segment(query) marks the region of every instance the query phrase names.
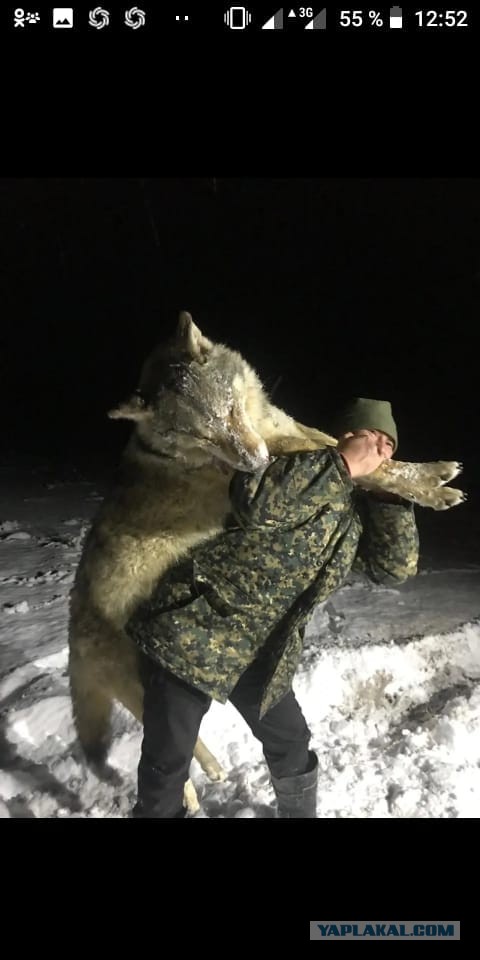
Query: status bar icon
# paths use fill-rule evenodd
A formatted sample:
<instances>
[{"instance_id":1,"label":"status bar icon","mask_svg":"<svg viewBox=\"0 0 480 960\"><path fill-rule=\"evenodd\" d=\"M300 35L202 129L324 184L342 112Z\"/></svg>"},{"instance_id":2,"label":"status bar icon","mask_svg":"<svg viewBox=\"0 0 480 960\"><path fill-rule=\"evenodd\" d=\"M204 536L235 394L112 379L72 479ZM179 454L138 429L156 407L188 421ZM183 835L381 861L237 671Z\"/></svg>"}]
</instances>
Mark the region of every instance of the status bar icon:
<instances>
[{"instance_id":1,"label":"status bar icon","mask_svg":"<svg viewBox=\"0 0 480 960\"><path fill-rule=\"evenodd\" d=\"M231 6L228 11L225 12L224 17L224 21L229 28L233 30L235 29L244 30L251 23L252 17L250 12L244 6Z\"/></svg>"},{"instance_id":2,"label":"status bar icon","mask_svg":"<svg viewBox=\"0 0 480 960\"><path fill-rule=\"evenodd\" d=\"M264 23L261 29L264 30L283 30L283 8L280 8L273 16Z\"/></svg>"},{"instance_id":3,"label":"status bar icon","mask_svg":"<svg viewBox=\"0 0 480 960\"><path fill-rule=\"evenodd\" d=\"M402 8L395 6L390 9L390 17L389 21L390 29L401 29L403 26Z\"/></svg>"},{"instance_id":4,"label":"status bar icon","mask_svg":"<svg viewBox=\"0 0 480 960\"><path fill-rule=\"evenodd\" d=\"M323 8L315 17L308 22L304 28L306 30L326 30L326 8Z\"/></svg>"},{"instance_id":5,"label":"status bar icon","mask_svg":"<svg viewBox=\"0 0 480 960\"><path fill-rule=\"evenodd\" d=\"M53 27L56 29L69 29L73 28L73 8L53 8Z\"/></svg>"}]
</instances>

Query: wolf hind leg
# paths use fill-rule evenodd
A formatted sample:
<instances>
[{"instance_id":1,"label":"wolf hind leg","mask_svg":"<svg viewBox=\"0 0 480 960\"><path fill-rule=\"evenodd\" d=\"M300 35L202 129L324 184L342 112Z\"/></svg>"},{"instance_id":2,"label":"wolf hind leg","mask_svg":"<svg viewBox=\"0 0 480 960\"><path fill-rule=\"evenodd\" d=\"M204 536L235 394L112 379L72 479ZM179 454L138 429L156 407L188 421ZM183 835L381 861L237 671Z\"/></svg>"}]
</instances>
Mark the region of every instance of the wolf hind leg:
<instances>
[{"instance_id":1,"label":"wolf hind leg","mask_svg":"<svg viewBox=\"0 0 480 960\"><path fill-rule=\"evenodd\" d=\"M196 813L200 810L200 805L195 788L191 779L190 779L185 782L184 788L183 805L188 814L192 815Z\"/></svg>"},{"instance_id":2,"label":"wolf hind leg","mask_svg":"<svg viewBox=\"0 0 480 960\"><path fill-rule=\"evenodd\" d=\"M200 738L198 738L195 745L194 752L194 756L209 779L213 781L222 781L226 779L227 774L215 757L206 746Z\"/></svg>"},{"instance_id":3,"label":"wolf hind leg","mask_svg":"<svg viewBox=\"0 0 480 960\"><path fill-rule=\"evenodd\" d=\"M226 779L226 773L219 763L202 741L198 737L193 755L211 781L222 781ZM200 810L200 805L195 787L191 779L188 779L184 786L184 792L183 805L189 815L193 815Z\"/></svg>"}]
</instances>

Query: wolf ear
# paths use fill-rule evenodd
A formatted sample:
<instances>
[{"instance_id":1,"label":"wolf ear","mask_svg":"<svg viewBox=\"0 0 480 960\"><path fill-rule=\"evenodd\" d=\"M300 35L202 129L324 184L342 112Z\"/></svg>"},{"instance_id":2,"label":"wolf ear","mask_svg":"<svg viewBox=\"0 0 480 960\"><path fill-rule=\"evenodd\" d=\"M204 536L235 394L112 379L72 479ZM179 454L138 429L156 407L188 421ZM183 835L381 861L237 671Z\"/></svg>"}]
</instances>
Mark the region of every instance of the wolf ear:
<instances>
[{"instance_id":1,"label":"wolf ear","mask_svg":"<svg viewBox=\"0 0 480 960\"><path fill-rule=\"evenodd\" d=\"M130 399L120 404L108 412L108 417L112 419L126 419L139 422L146 419L152 415L151 411L147 406L144 399L138 394L133 394Z\"/></svg>"},{"instance_id":2,"label":"wolf ear","mask_svg":"<svg viewBox=\"0 0 480 960\"><path fill-rule=\"evenodd\" d=\"M200 330L193 321L192 317L187 311L182 311L179 315L176 334L178 343L188 352L192 359L204 360L213 347L212 342L202 335Z\"/></svg>"}]
</instances>

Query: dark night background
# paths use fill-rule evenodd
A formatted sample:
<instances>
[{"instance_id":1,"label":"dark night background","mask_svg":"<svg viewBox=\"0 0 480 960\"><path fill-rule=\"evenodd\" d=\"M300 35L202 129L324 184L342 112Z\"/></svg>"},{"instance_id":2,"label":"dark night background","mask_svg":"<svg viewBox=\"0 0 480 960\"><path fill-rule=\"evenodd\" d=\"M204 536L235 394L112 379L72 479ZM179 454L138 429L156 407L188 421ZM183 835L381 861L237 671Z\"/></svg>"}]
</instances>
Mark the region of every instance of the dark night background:
<instances>
[{"instance_id":1,"label":"dark night background","mask_svg":"<svg viewBox=\"0 0 480 960\"><path fill-rule=\"evenodd\" d=\"M5 179L1 181L2 425L4 455L20 463L39 456L55 463L115 464L130 427L108 420L105 412L134 388L143 358L153 345L173 330L179 309L188 309L206 334L242 351L271 388L280 377L274 400L304 422L328 428L331 412L350 395L391 399L399 426L401 459L460 459L466 464L462 484L473 497L479 463L476 428L478 331L480 312L480 179L129 179Z\"/></svg>"}]
</instances>

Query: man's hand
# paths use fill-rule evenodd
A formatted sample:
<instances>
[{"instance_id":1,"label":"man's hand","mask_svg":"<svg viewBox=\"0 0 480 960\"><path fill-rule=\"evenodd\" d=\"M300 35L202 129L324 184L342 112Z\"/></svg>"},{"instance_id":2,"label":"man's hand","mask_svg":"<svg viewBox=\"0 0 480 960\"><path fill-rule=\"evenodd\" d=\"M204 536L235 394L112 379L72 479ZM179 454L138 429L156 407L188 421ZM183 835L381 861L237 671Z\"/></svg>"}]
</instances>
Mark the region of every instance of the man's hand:
<instances>
[{"instance_id":1,"label":"man's hand","mask_svg":"<svg viewBox=\"0 0 480 960\"><path fill-rule=\"evenodd\" d=\"M363 429L344 434L339 440L337 450L344 458L347 463L352 478L368 475L376 470L383 461L391 457L393 450L393 443L387 435L376 430L367 430Z\"/></svg>"}]
</instances>

